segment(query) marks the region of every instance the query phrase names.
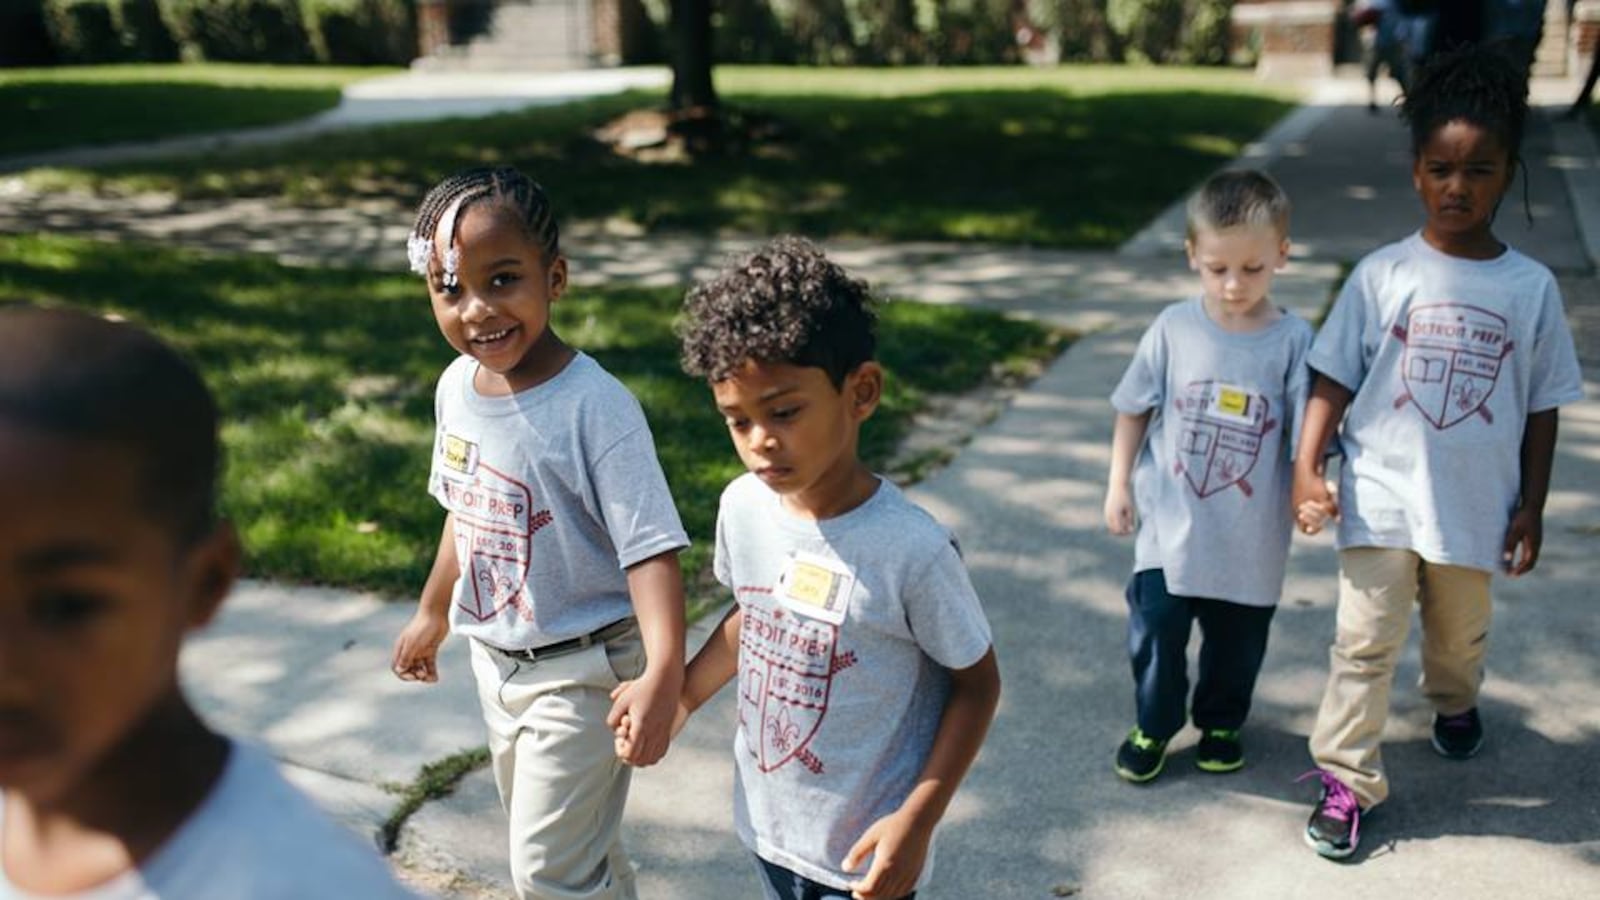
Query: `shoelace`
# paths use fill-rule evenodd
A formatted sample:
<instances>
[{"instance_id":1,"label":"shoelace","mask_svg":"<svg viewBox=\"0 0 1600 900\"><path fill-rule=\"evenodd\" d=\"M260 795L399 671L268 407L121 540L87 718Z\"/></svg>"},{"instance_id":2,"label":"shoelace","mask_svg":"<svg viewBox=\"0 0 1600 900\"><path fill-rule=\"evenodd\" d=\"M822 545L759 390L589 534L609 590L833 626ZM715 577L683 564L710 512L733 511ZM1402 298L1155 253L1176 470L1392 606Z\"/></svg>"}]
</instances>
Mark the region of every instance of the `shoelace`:
<instances>
[{"instance_id":1,"label":"shoelace","mask_svg":"<svg viewBox=\"0 0 1600 900\"><path fill-rule=\"evenodd\" d=\"M1136 728L1130 734L1129 738L1135 747L1142 750L1148 750L1160 747L1163 743L1147 736L1140 729Z\"/></svg>"},{"instance_id":2,"label":"shoelace","mask_svg":"<svg viewBox=\"0 0 1600 900\"><path fill-rule=\"evenodd\" d=\"M1325 794L1320 803L1320 811L1330 819L1350 822L1350 842L1352 846L1358 841L1360 814L1359 804L1353 792L1328 771L1318 768L1303 774L1296 779L1297 783L1313 776L1319 776Z\"/></svg>"},{"instance_id":3,"label":"shoelace","mask_svg":"<svg viewBox=\"0 0 1600 900\"><path fill-rule=\"evenodd\" d=\"M1239 734L1239 730L1219 729L1212 729L1205 732L1206 736L1232 741L1237 740Z\"/></svg>"}]
</instances>

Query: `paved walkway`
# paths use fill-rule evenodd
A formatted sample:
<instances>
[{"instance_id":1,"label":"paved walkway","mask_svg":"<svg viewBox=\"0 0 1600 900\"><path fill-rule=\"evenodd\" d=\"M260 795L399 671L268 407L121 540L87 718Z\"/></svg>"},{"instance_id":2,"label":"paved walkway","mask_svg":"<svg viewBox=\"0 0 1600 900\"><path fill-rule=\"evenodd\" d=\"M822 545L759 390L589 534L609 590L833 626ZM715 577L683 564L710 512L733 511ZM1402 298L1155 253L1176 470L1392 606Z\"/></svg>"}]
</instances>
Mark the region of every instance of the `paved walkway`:
<instances>
[{"instance_id":1,"label":"paved walkway","mask_svg":"<svg viewBox=\"0 0 1600 900\"><path fill-rule=\"evenodd\" d=\"M992 736L942 829L938 883L928 898L1367 896L1588 898L1600 895L1600 629L1591 602L1600 524L1600 295L1593 276L1595 228L1580 229L1600 191L1574 194L1600 163L1588 132L1539 120L1530 135L1528 159L1535 228L1518 225L1511 200L1501 215L1505 237L1561 270L1581 339L1591 398L1564 411L1542 563L1530 578L1496 582L1497 624L1483 704L1490 742L1472 763L1440 761L1426 746L1427 707L1415 691L1416 648L1402 660L1387 743L1397 793L1364 830L1363 852L1351 866L1320 861L1299 840L1312 789L1292 782L1308 765L1303 746L1324 676L1333 620L1330 540L1298 540L1248 736L1251 765L1232 777L1205 776L1190 767L1192 734L1180 735L1167 775L1144 789L1124 785L1110 772L1110 754L1131 720L1122 595L1132 544L1105 535L1099 513L1109 442L1108 394L1143 327L1161 306L1193 290L1164 218L1120 255L921 245L838 247L840 258L893 294L1011 310L1090 331L943 469L911 493L958 531L994 627L1006 690ZM402 685L386 673L388 646L410 610L372 597L253 583L241 587L216 625L186 652L185 674L201 705L222 728L261 736L320 799L358 827L373 828L395 804L380 785L411 780L421 764L482 743L463 646L447 644L439 686ZM1328 300L1344 263L1419 223L1397 124L1345 103L1348 85L1331 84L1256 151L1296 199L1296 261L1276 285L1278 300L1309 316ZM646 900L753 897L755 881L730 829L732 698L726 691L688 728L664 764L639 772L625 825ZM486 772L467 777L454 797L425 805L404 830L401 854L410 866L462 873L462 894L503 892L503 820ZM678 282L720 259L728 242L575 236L572 243L579 278ZM206 223L144 212L119 223L52 198L10 197L0 208L0 231L55 227L117 235L151 234L200 243L242 223L219 206ZM374 215L360 240L393 256L392 217ZM263 226L255 249L293 254Z\"/></svg>"}]
</instances>

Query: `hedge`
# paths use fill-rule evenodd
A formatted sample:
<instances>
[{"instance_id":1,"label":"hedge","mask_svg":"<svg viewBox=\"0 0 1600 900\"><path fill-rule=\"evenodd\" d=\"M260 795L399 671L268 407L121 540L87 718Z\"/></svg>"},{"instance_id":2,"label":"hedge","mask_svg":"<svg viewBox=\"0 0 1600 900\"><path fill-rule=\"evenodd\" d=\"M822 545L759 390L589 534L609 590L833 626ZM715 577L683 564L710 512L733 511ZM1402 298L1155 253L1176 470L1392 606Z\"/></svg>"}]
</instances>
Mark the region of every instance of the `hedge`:
<instances>
[{"instance_id":1,"label":"hedge","mask_svg":"<svg viewBox=\"0 0 1600 900\"><path fill-rule=\"evenodd\" d=\"M0 65L37 65L58 62L85 64L122 62L219 61L289 63L317 62L344 65L405 65L414 57L416 45L414 0L0 0Z\"/></svg>"}]
</instances>

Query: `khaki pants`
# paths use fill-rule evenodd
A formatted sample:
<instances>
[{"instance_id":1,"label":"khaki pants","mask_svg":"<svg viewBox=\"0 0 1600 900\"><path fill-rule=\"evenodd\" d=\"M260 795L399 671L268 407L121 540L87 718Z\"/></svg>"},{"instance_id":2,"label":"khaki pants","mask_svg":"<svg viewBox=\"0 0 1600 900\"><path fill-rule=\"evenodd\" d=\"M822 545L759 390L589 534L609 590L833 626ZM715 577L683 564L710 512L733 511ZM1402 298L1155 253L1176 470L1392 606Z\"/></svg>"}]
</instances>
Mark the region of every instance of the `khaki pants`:
<instances>
[{"instance_id":1,"label":"khaki pants","mask_svg":"<svg viewBox=\"0 0 1600 900\"><path fill-rule=\"evenodd\" d=\"M1390 706L1390 693L1396 662L1406 642L1413 604L1420 604L1423 635L1421 689L1440 715L1456 715L1476 706L1491 616L1490 573L1480 569L1428 563L1408 550L1363 547L1341 550L1336 640L1330 652L1331 672L1309 743L1316 765L1330 772L1354 792L1364 809L1385 801L1390 791L1379 744Z\"/></svg>"},{"instance_id":2,"label":"khaki pants","mask_svg":"<svg viewBox=\"0 0 1600 900\"><path fill-rule=\"evenodd\" d=\"M471 660L487 728L495 782L509 821L510 866L516 893L523 900L635 900L634 872L621 846L619 832L629 781L630 770L615 757L612 731L604 723L611 706L609 692L619 681L637 677L645 667L643 647L637 627L608 642L538 662L511 659L472 640Z\"/></svg>"}]
</instances>

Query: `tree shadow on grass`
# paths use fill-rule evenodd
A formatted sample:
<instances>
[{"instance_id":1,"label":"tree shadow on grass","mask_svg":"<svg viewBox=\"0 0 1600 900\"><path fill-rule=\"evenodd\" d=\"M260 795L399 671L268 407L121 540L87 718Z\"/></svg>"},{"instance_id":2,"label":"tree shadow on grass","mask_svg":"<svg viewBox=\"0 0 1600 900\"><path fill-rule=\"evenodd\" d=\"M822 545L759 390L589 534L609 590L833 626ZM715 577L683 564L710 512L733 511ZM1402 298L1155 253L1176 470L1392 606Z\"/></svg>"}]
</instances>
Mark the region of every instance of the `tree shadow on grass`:
<instances>
[{"instance_id":1,"label":"tree shadow on grass","mask_svg":"<svg viewBox=\"0 0 1600 900\"><path fill-rule=\"evenodd\" d=\"M252 150L198 160L122 165L88 176L92 182L160 188L188 197L265 196L318 206L384 198L409 207L439 178L464 166L514 164L550 187L563 222L627 222L651 231L687 231L701 234L797 231L820 237L864 235L892 239L976 239L1049 245L1108 246L1124 240L1204 174L1226 162L1291 106L1285 100L1249 94L1195 90L1146 90L1082 95L1047 89L950 91L906 97L731 95L728 102L760 110L784 123L783 137L742 154L701 159L691 164L651 164L613 155L588 134L627 109L658 102L655 94L639 92L498 117L380 128L358 133L320 136L314 143Z\"/></svg>"}]
</instances>

